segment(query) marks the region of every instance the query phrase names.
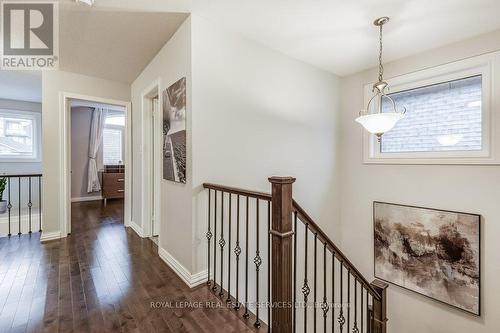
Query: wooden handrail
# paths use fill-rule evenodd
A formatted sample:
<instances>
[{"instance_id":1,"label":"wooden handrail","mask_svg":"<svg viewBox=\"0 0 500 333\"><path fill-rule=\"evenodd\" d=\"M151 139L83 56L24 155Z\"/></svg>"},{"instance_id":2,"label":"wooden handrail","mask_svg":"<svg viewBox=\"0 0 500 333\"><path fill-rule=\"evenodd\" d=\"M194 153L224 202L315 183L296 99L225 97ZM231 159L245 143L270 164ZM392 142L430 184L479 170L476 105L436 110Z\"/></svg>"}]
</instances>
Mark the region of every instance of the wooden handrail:
<instances>
[{"instance_id":1,"label":"wooden handrail","mask_svg":"<svg viewBox=\"0 0 500 333\"><path fill-rule=\"evenodd\" d=\"M3 177L11 178L26 177L41 177L44 175L40 174L0 174L0 178Z\"/></svg>"},{"instance_id":2,"label":"wooden handrail","mask_svg":"<svg viewBox=\"0 0 500 333\"><path fill-rule=\"evenodd\" d=\"M364 286L376 299L380 300L381 296L363 276L343 253L333 242L321 229L314 221L297 202L293 199L293 208L297 213L298 218L304 223L308 224L313 233L317 233L319 239L326 243L337 259L345 264L349 268L351 272Z\"/></svg>"},{"instance_id":3,"label":"wooden handrail","mask_svg":"<svg viewBox=\"0 0 500 333\"><path fill-rule=\"evenodd\" d=\"M203 187L207 189L210 189L234 194L246 196L263 200L270 201L271 201L272 197L271 194L265 193L266 192L251 191L238 188L234 187L230 187L216 184L208 183L203 183Z\"/></svg>"}]
</instances>

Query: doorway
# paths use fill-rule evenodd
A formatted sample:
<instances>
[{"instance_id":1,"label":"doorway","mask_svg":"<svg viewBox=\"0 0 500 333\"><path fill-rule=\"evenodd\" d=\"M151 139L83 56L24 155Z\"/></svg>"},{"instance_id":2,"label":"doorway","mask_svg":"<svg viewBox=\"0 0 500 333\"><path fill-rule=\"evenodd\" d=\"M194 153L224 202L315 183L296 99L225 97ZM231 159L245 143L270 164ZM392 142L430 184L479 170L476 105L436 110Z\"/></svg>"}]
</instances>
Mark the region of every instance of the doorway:
<instances>
[{"instance_id":1,"label":"doorway","mask_svg":"<svg viewBox=\"0 0 500 333\"><path fill-rule=\"evenodd\" d=\"M130 141L131 137L129 128L130 114L130 107L128 102L119 101L73 94L63 94L64 111L62 121L64 125L63 144L63 180L62 184L63 200L61 207L61 228L65 234L71 234L73 220L82 222L86 216L92 213L102 216L104 219L96 219L100 224L105 218L108 210L113 217L128 226L130 219L131 208L130 173L128 169L130 158ZM93 227L87 224L84 228Z\"/></svg>"},{"instance_id":2,"label":"doorway","mask_svg":"<svg viewBox=\"0 0 500 333\"><path fill-rule=\"evenodd\" d=\"M162 146L161 142L162 128L162 114L160 108L161 103L160 84L160 80L158 79L141 93L142 104L143 130L143 142L146 143L144 147L142 163L142 167L144 171L142 174L142 204L144 208L142 218L143 222L143 231L144 237L150 237L154 242L158 244L161 234L161 158Z\"/></svg>"},{"instance_id":3,"label":"doorway","mask_svg":"<svg viewBox=\"0 0 500 333\"><path fill-rule=\"evenodd\" d=\"M151 118L151 151L153 152L151 155L151 173L153 176L151 183L151 194L153 199L155 196L155 189L158 185L154 180L154 175L156 174L155 151L155 145L156 131L155 124L159 116L159 99L158 95L151 99L151 107L152 111ZM159 220L155 216L155 202L154 198L151 202L151 237L154 243L158 244L157 240L159 235Z\"/></svg>"}]
</instances>

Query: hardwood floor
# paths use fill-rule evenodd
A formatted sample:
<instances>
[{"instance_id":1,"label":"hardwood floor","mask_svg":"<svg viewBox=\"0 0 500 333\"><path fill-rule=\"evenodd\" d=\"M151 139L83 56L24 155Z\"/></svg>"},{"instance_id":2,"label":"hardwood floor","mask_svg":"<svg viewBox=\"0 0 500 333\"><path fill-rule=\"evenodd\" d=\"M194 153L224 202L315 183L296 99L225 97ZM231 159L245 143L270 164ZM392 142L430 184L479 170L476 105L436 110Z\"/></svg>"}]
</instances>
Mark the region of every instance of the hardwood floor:
<instances>
[{"instance_id":1,"label":"hardwood floor","mask_svg":"<svg viewBox=\"0 0 500 333\"><path fill-rule=\"evenodd\" d=\"M72 235L62 240L40 244L38 233L27 235L0 238L0 332L205 332L250 332L255 331L250 320L246 321L235 311L224 307L222 302L204 286L190 290L157 255L157 247L151 240L138 237L131 229L123 226L123 202L110 200L105 208L98 202L74 203L72 207Z\"/></svg>"}]
</instances>

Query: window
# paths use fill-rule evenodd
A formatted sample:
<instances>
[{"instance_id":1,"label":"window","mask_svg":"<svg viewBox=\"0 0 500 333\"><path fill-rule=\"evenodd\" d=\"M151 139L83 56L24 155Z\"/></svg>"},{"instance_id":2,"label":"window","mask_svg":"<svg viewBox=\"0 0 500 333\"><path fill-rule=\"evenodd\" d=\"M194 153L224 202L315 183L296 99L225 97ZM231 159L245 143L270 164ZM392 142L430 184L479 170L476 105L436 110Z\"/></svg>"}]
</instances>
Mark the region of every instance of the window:
<instances>
[{"instance_id":1,"label":"window","mask_svg":"<svg viewBox=\"0 0 500 333\"><path fill-rule=\"evenodd\" d=\"M365 133L364 150L364 163L414 164L500 164L499 144L493 141L492 131L499 126L492 122L490 102L493 98L491 87L492 62L499 61L499 57L486 55L449 64L401 76L388 80L392 92L388 95L393 98L399 107L407 107L405 117L397 123L395 127L383 135L379 143L375 137ZM365 100L369 94L371 85L366 85L365 90ZM389 110L389 105L384 103L382 107L382 112Z\"/></svg>"},{"instance_id":2,"label":"window","mask_svg":"<svg viewBox=\"0 0 500 333\"><path fill-rule=\"evenodd\" d=\"M105 126L103 132L103 161L104 165L114 165L123 164L123 138L125 121L125 117L123 112L108 111L108 113L106 116Z\"/></svg>"},{"instance_id":3,"label":"window","mask_svg":"<svg viewBox=\"0 0 500 333\"><path fill-rule=\"evenodd\" d=\"M122 156L122 130L109 128L105 128L103 131L103 163L106 165L113 165L122 164L123 161Z\"/></svg>"},{"instance_id":4,"label":"window","mask_svg":"<svg viewBox=\"0 0 500 333\"><path fill-rule=\"evenodd\" d=\"M41 121L40 113L33 112L4 110L0 110L0 160L3 162L36 162L40 161Z\"/></svg>"},{"instance_id":5,"label":"window","mask_svg":"<svg viewBox=\"0 0 500 333\"><path fill-rule=\"evenodd\" d=\"M482 75L450 81L390 94L396 104L408 108L405 116L392 130L383 135L380 147L382 153L407 152L456 151L480 151L482 147L481 123ZM383 111L389 111L391 106L387 103L383 103Z\"/></svg>"}]
</instances>

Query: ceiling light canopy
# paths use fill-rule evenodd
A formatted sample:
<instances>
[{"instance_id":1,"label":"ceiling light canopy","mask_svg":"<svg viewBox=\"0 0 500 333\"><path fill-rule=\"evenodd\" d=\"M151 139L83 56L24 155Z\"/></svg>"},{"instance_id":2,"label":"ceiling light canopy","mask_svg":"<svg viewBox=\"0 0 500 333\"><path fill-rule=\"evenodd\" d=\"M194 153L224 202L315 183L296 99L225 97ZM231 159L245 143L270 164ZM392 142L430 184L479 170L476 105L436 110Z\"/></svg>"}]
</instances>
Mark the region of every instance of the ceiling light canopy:
<instances>
[{"instance_id":1,"label":"ceiling light canopy","mask_svg":"<svg viewBox=\"0 0 500 333\"><path fill-rule=\"evenodd\" d=\"M382 31L383 25L389 21L389 17L382 17L374 20L374 25L379 27L379 68L378 81L373 86L372 91L374 94L369 101L366 109L360 111L359 116L356 120L359 123L369 132L376 135L379 141L380 141L382 135L393 128L399 120L403 118L406 110L403 106L403 111L399 112L397 110L396 104L392 98L387 95L388 85L383 79L382 50L383 50L382 37ZM384 102L388 103L389 110L385 111L383 110Z\"/></svg>"}]
</instances>

